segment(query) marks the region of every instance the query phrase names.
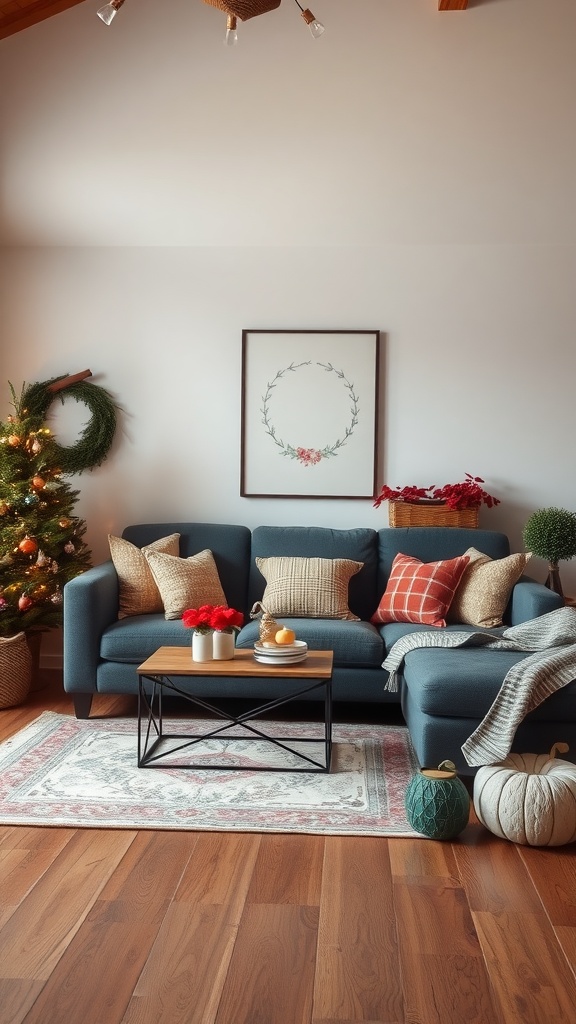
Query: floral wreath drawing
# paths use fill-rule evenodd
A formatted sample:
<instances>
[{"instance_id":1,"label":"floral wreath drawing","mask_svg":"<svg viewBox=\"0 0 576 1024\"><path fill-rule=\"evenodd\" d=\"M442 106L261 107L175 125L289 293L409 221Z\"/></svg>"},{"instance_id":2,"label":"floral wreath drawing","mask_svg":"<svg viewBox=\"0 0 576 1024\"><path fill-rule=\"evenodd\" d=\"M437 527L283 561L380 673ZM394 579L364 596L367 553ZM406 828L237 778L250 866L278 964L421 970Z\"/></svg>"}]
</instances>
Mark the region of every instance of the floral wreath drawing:
<instances>
[{"instance_id":1,"label":"floral wreath drawing","mask_svg":"<svg viewBox=\"0 0 576 1024\"><path fill-rule=\"evenodd\" d=\"M306 467L316 465L323 459L337 456L341 448L346 445L358 423L359 406L353 383L348 380L343 370L336 369L330 362L326 364L319 362L313 364L311 359L297 364L293 363L277 372L274 377L267 385L266 391L262 398L262 422L268 435L280 450L277 454L297 460ZM302 446L296 446L279 438L270 416L270 407L274 389L287 372L296 372L304 366L316 365L323 368L326 372L335 374L341 381L349 396L351 418L342 436L322 449L309 448Z\"/></svg>"}]
</instances>

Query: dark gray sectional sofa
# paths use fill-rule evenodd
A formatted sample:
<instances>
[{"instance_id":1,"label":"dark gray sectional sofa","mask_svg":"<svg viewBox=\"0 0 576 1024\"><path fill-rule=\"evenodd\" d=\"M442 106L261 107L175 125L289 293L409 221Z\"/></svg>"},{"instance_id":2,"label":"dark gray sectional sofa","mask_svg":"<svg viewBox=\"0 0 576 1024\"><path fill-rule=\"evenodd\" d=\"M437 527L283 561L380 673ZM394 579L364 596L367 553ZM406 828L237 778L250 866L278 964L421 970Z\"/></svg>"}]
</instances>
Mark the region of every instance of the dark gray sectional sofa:
<instances>
[{"instance_id":1,"label":"dark gray sectional sofa","mask_svg":"<svg viewBox=\"0 0 576 1024\"><path fill-rule=\"evenodd\" d=\"M265 581L255 564L255 557L283 555L361 560L364 568L350 580L349 606L361 621L282 617L311 648L334 650L333 700L363 703L368 722L373 704L400 701L421 766L434 766L449 757L462 773L472 773L459 750L490 707L510 666L525 655L479 648L414 650L407 656L397 694L384 689L387 675L381 666L386 653L400 635L427 627L395 622L377 628L369 621L384 591L394 557L400 552L428 561L455 557L473 546L495 559L510 554L508 538L499 532L448 528L368 529L335 530L319 527L258 527L252 531L241 525L190 523L160 523L129 526L121 536L140 547L172 533L180 533L180 554L183 558L208 548L213 552L229 605L244 611L247 623L238 635L237 646L250 649L258 635L258 621L249 621L250 608L263 596ZM137 666L162 645L190 645L192 636L179 620L167 622L162 613L118 619L118 581L112 561L96 566L67 584L64 594L64 687L73 697L77 717L87 717L95 693L137 693ZM570 743L569 759L576 755L576 681L550 697L523 722L517 733L513 750L547 752L556 740ZM542 585L524 576L515 586L506 613L505 624L514 625L559 607L562 599ZM181 684L201 697L238 698L238 683L232 678L196 677ZM270 698L271 679L242 681L242 695L251 699ZM445 628L470 630L469 626L451 625Z\"/></svg>"}]
</instances>

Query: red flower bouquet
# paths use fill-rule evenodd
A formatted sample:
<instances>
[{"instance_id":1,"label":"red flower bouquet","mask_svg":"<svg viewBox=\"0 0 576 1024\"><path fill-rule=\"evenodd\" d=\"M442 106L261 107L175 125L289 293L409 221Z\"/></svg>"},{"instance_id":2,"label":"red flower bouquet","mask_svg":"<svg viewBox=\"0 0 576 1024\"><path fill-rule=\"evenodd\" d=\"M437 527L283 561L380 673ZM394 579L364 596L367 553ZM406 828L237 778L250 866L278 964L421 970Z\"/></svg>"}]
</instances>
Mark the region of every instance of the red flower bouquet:
<instances>
[{"instance_id":1,"label":"red flower bouquet","mask_svg":"<svg viewBox=\"0 0 576 1024\"><path fill-rule=\"evenodd\" d=\"M498 505L500 501L479 486L485 482L482 478L466 473L464 481L454 484L447 484L439 488L435 485L425 488L421 488L414 486L406 486L402 488L391 488L384 485L374 502L374 507L378 507L385 501L397 501L409 503L427 502L432 503L442 503L452 510L474 509L485 503L489 508Z\"/></svg>"},{"instance_id":2,"label":"red flower bouquet","mask_svg":"<svg viewBox=\"0 0 576 1024\"><path fill-rule=\"evenodd\" d=\"M182 619L183 625L200 633L207 633L211 631L230 632L241 627L244 620L243 614L235 609L224 606L203 605L198 608L187 609L183 612Z\"/></svg>"}]
</instances>

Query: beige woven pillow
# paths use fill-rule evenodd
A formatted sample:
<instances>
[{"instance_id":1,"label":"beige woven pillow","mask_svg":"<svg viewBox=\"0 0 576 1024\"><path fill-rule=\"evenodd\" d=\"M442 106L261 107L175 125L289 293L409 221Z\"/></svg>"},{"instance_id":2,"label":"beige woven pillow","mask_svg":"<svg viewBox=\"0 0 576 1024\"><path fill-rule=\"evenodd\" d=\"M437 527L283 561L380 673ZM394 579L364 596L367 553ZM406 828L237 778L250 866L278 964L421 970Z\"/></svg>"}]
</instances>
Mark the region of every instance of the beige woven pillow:
<instances>
[{"instance_id":1,"label":"beige woven pillow","mask_svg":"<svg viewBox=\"0 0 576 1024\"><path fill-rule=\"evenodd\" d=\"M471 547L466 553L471 558L471 562L465 571L449 610L447 621L491 628L503 625L502 618L509 600L513 587L523 573L532 553L519 553L495 560Z\"/></svg>"},{"instance_id":2,"label":"beige woven pillow","mask_svg":"<svg viewBox=\"0 0 576 1024\"><path fill-rule=\"evenodd\" d=\"M207 604L228 606L213 555L208 548L197 554L188 558L180 558L150 550L146 550L146 557L162 599L166 619L179 619L186 609Z\"/></svg>"},{"instance_id":3,"label":"beige woven pillow","mask_svg":"<svg viewBox=\"0 0 576 1024\"><path fill-rule=\"evenodd\" d=\"M119 582L119 619L126 617L163 611L162 599L145 557L146 550L153 550L173 555L178 555L180 534L176 533L155 541L141 548L122 538L108 534L111 557L115 567Z\"/></svg>"},{"instance_id":4,"label":"beige woven pillow","mask_svg":"<svg viewBox=\"0 0 576 1024\"><path fill-rule=\"evenodd\" d=\"M256 565L267 581L261 604L266 611L274 616L291 616L359 620L348 608L348 587L350 578L362 568L364 563L347 559L328 559L317 557L299 557L276 556L272 557L255 557Z\"/></svg>"}]
</instances>

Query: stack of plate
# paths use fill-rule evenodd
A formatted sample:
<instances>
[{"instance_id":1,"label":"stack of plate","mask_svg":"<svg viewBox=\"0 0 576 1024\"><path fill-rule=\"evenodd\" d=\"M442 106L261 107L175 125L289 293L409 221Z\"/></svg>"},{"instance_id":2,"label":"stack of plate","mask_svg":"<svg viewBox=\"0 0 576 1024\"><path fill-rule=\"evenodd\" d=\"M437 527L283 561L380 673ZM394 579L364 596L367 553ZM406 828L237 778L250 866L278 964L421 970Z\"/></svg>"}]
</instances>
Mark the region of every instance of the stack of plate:
<instances>
[{"instance_id":1,"label":"stack of plate","mask_svg":"<svg viewBox=\"0 0 576 1024\"><path fill-rule=\"evenodd\" d=\"M261 663L271 665L280 665L284 666L301 662L306 658L308 649L306 641L295 640L293 643L269 647L257 642L254 646L254 659Z\"/></svg>"}]
</instances>

